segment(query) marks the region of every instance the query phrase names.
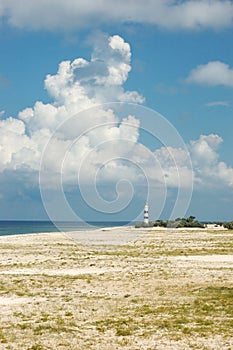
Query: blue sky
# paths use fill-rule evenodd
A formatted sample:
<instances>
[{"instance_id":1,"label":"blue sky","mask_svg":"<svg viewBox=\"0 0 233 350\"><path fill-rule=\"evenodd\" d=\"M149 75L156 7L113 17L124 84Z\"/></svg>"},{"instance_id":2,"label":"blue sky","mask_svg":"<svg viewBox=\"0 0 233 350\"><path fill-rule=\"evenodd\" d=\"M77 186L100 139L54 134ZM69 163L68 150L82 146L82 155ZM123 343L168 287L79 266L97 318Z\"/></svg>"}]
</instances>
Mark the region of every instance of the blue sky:
<instances>
[{"instance_id":1,"label":"blue sky","mask_svg":"<svg viewBox=\"0 0 233 350\"><path fill-rule=\"evenodd\" d=\"M158 217L169 218L180 189L184 197L192 193L191 201L180 207L180 215L195 215L201 220L233 220L233 160L232 156L233 102L233 2L228 0L176 1L172 0L148 2L135 1L119 2L117 10L113 1L92 2L54 1L39 2L22 0L17 2L0 0L1 25L0 30L1 51L0 56L0 182L0 219L17 219L74 218L63 215L65 211L59 197L59 190L55 185L60 155L68 159L63 178L63 192L70 207L80 220L132 220L140 218L145 201L149 200L151 219ZM147 117L143 112L144 106L160 113L167 121L168 132L174 134L171 124L180 135L185 147L169 143L169 136L164 143L158 142L160 120L148 112L152 136L145 133L143 127ZM114 116L106 113L105 107L95 109L97 105L112 102L126 103L123 112L112 106ZM66 125L68 134L63 125L59 131L64 134L61 139L52 135L54 131L79 111L79 117ZM92 189L93 182L107 202L99 207ZM81 138L72 150L64 151L64 140L71 140ZM50 149L53 158L44 157L44 148L48 142L56 149ZM58 72L59 63L68 61L66 73ZM118 190L115 184L124 179L135 189L132 195L130 185L126 183ZM83 175L80 163L91 176L77 178L79 173ZM85 134L86 138L79 136L91 126L96 132ZM110 124L99 133L99 126L105 121ZM130 107L130 103L140 104L137 111ZM92 108L91 116L81 112L88 108ZM77 58L85 59L82 63L71 64ZM120 149L127 138L126 151ZM39 185L39 173L43 180L48 180ZM186 162L184 152L190 159L191 163ZM148 196L148 185L153 189ZM108 151L101 145L104 140ZM71 135L71 129L78 131ZM111 202L114 208L110 213ZM42 187L42 202L40 191Z\"/></svg>"}]
</instances>

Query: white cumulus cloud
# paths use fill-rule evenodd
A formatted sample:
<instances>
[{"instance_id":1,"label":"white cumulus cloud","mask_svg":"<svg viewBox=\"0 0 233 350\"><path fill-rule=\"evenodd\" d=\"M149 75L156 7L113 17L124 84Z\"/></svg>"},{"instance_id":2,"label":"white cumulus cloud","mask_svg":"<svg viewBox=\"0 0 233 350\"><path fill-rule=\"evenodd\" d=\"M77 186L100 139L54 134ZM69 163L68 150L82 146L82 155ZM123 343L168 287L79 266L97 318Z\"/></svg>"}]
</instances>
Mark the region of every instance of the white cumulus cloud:
<instances>
[{"instance_id":1,"label":"white cumulus cloud","mask_svg":"<svg viewBox=\"0 0 233 350\"><path fill-rule=\"evenodd\" d=\"M233 168L229 166L225 163L219 160L218 148L224 140L218 135L214 134L209 135L201 135L199 139L191 142L189 147L195 173L196 180L200 185L214 188L228 186L233 187Z\"/></svg>"},{"instance_id":2,"label":"white cumulus cloud","mask_svg":"<svg viewBox=\"0 0 233 350\"><path fill-rule=\"evenodd\" d=\"M181 181L183 186L190 186L189 180L193 178L189 172L193 171L194 183L197 187L201 188L206 187L210 188L233 187L233 168L220 160L218 150L223 140L219 135L213 134L208 135L202 135L196 140L192 140L187 146L192 163L192 170L188 165L187 153L183 148L163 147L155 151L155 156L157 159L163 170L163 174L165 175L167 184L172 187L178 187Z\"/></svg>"},{"instance_id":3,"label":"white cumulus cloud","mask_svg":"<svg viewBox=\"0 0 233 350\"><path fill-rule=\"evenodd\" d=\"M211 61L206 64L197 66L196 68L191 71L186 81L190 83L205 84L203 85L215 86L220 85L224 86L233 87L233 68L232 68L227 64L223 62L219 61Z\"/></svg>"},{"instance_id":4,"label":"white cumulus cloud","mask_svg":"<svg viewBox=\"0 0 233 350\"><path fill-rule=\"evenodd\" d=\"M111 108L105 107L105 103L110 101L121 102L133 102L142 103L145 99L135 91L125 91L123 86L131 69L131 47L119 35L109 37L103 36L95 46L90 61L80 57L72 61L61 61L56 75L48 75L45 80L45 89L55 102L45 104L41 101L37 101L33 107L26 108L19 113L17 118L10 117L0 121L0 170L15 170L19 171L26 168L31 171L38 171L44 148L50 139L52 138L53 151L46 156L46 168L55 172L61 170L61 166L64 156L69 148L73 145L74 139L79 135L79 139L73 147L66 164L65 179L71 180L75 178L78 164L92 151L92 157L88 164L90 169L94 170L105 158L122 154L121 139L126 139L132 144L136 144L139 136L139 122L134 116L126 115L121 121ZM114 146L108 147L103 153L95 149L97 145L109 140ZM63 127L53 138L54 131L63 123ZM64 123L71 119L70 123ZM93 173L89 170L88 174Z\"/></svg>"},{"instance_id":5,"label":"white cumulus cloud","mask_svg":"<svg viewBox=\"0 0 233 350\"><path fill-rule=\"evenodd\" d=\"M130 46L119 36L104 37L97 42L90 60L78 58L73 61L65 61L61 62L55 75L48 75L45 80L45 87L54 102L46 104L38 100L33 107L26 108L19 113L18 118L9 117L0 121L0 172L7 171L16 174L18 182L21 175L24 183L25 175L33 173L38 174L42 155L44 155L42 173L53 173L52 177L43 176L43 185L47 188L53 188L55 179L61 175L65 185L70 186L77 185L77 175L80 171L80 181L86 184L90 183L95 179L106 183L119 180L123 178L141 184L144 174L151 184L164 188L165 185L171 188L190 188L192 184L193 171L196 182L200 185L222 184L224 186L231 186L233 182L233 169L219 160L218 149L222 141L221 137L217 135L204 135L187 145L193 164L193 170L189 162L189 155L185 149L165 145L153 151L139 143L140 135L140 120L133 114L121 109L121 104L117 105L119 109L114 109L105 102L111 101L122 102L144 102L143 97L135 91L125 91L124 86L131 68L131 51ZM39 184L36 176L34 186ZM49 145L44 153L46 144Z\"/></svg>"}]
</instances>

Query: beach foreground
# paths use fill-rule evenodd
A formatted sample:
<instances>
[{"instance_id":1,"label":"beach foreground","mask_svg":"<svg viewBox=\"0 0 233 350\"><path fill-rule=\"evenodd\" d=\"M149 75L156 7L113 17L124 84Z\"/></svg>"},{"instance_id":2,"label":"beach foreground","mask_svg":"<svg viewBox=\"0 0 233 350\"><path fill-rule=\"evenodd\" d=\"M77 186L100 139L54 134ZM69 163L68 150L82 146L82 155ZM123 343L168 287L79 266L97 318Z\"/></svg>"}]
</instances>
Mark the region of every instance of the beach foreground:
<instances>
[{"instance_id":1,"label":"beach foreground","mask_svg":"<svg viewBox=\"0 0 233 350\"><path fill-rule=\"evenodd\" d=\"M25 350L59 349L96 350L128 349L133 350L217 349L226 350L233 349L233 312L232 308L233 292L233 232L225 230L162 230L137 231L137 240L123 245L118 242L110 245L108 238L111 231L102 232L101 236L106 235L105 244L94 244L75 241L60 233L38 234L0 237L0 349ZM120 228L118 232L120 238L124 231L129 233L129 228Z\"/></svg>"}]
</instances>

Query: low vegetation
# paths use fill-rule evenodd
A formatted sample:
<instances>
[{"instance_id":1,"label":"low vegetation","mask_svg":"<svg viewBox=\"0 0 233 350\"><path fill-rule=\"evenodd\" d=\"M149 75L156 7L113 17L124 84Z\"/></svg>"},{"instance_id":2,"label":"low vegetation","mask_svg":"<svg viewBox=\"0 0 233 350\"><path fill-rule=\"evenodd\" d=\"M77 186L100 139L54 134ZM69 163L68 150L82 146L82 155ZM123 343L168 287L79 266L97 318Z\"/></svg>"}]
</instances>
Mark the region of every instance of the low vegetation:
<instances>
[{"instance_id":1,"label":"low vegetation","mask_svg":"<svg viewBox=\"0 0 233 350\"><path fill-rule=\"evenodd\" d=\"M175 234L171 234L171 230L147 230L136 241L123 246L87 246L76 244L61 235L23 237L22 241L13 237L8 239L0 239L0 349L9 350L47 350L51 349L68 350L94 350L98 349L135 350L139 349L152 350L180 350L187 349L210 350L215 349L228 350L233 349L232 328L233 311L232 307L233 289L232 278L233 232L225 230L189 230L174 230Z\"/></svg>"},{"instance_id":2,"label":"low vegetation","mask_svg":"<svg viewBox=\"0 0 233 350\"><path fill-rule=\"evenodd\" d=\"M137 228L144 227L156 227L175 228L205 228L205 225L196 220L194 216L190 216L187 218L178 218L174 220L169 220L165 221L161 220L152 221L147 224L145 223L138 223L134 226Z\"/></svg>"},{"instance_id":3,"label":"low vegetation","mask_svg":"<svg viewBox=\"0 0 233 350\"><path fill-rule=\"evenodd\" d=\"M209 224L213 225L217 227L222 227L231 230L233 230L233 221L227 222L210 222L212 221L202 223L197 220L196 220L195 216L190 216L187 218L178 218L174 220L161 220L151 221L147 224L143 222L140 222L136 223L135 228L152 227L173 228L205 228Z\"/></svg>"},{"instance_id":4,"label":"low vegetation","mask_svg":"<svg viewBox=\"0 0 233 350\"><path fill-rule=\"evenodd\" d=\"M224 222L223 226L228 229L231 230L233 230L233 221L225 223Z\"/></svg>"}]
</instances>

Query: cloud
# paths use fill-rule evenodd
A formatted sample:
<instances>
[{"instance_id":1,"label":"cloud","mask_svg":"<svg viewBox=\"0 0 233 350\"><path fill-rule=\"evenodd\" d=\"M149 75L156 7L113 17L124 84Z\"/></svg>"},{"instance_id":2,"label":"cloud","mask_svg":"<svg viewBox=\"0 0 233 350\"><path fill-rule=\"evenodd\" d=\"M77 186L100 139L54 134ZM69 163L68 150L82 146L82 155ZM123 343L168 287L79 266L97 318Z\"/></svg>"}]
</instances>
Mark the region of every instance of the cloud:
<instances>
[{"instance_id":1,"label":"cloud","mask_svg":"<svg viewBox=\"0 0 233 350\"><path fill-rule=\"evenodd\" d=\"M125 91L123 85L127 79L131 68L130 61L131 55L130 46L120 36L116 35L108 38L104 36L101 41L98 41L98 47L95 47L90 61L80 58L75 59L73 62L69 61L64 61L60 63L57 74L53 75L47 75L45 82L45 87L48 93L54 100L54 104L45 104L40 101L36 102L33 108L27 108L19 113L19 119L24 121L30 134L39 129L47 128L48 130L52 131L68 118L77 113L97 105L112 101L142 103L145 99L135 91ZM109 119L105 111L100 119L96 119L96 123L104 120L115 121L114 117L109 112ZM85 122L88 124L88 117Z\"/></svg>"},{"instance_id":2,"label":"cloud","mask_svg":"<svg viewBox=\"0 0 233 350\"><path fill-rule=\"evenodd\" d=\"M163 28L174 29L184 29L193 30L210 28L213 29L218 29L230 27L233 23L233 3L229 0L186 0L182 1L170 0L158 0L143 2L141 0L127 1L119 0L116 7L114 0L98 0L94 1L88 0L81 0L77 1L69 0L65 1L61 0L32 0L29 2L26 0L0 0L0 14L5 17L10 25L20 28L24 28L40 30L62 30L66 29L71 30L85 28L96 27L102 25L116 23L141 23L155 25Z\"/></svg>"},{"instance_id":3,"label":"cloud","mask_svg":"<svg viewBox=\"0 0 233 350\"><path fill-rule=\"evenodd\" d=\"M206 106L211 107L220 106L227 107L231 104L230 103L229 101L212 101L214 102L210 102L206 104Z\"/></svg>"},{"instance_id":4,"label":"cloud","mask_svg":"<svg viewBox=\"0 0 233 350\"><path fill-rule=\"evenodd\" d=\"M126 150L121 146L121 139L126 140L133 145L137 144L139 123L134 116L126 115L121 121L110 107L105 107L105 103L111 101L137 103L142 103L145 99L135 91L126 91L123 86L131 69L131 50L130 45L117 35L109 37L103 35L95 45L91 59L78 58L73 61L61 61L56 75L47 75L45 82L45 89L55 102L45 104L38 100L33 107L26 108L19 113L17 118L10 117L0 121L0 171L12 170L18 173L27 171L32 172L39 172L40 162L44 148L58 127L73 116L79 115L71 123L67 123L52 140L53 151L47 155L46 162L47 169L55 172L60 170L61 163L66 152L72 145L77 135L81 135L79 139L75 144L68 156L69 161L66 165L66 170L64 176L66 182L76 181L76 164L87 157L86 164L89 168L88 174L89 178L96 171L96 167L108 157L121 156L127 156L131 146L129 144ZM94 148L102 142L112 142L112 146L101 152ZM86 156L92 151L92 159ZM105 127L98 128L105 122ZM88 182L88 175L83 179ZM90 132L84 134L89 128Z\"/></svg>"},{"instance_id":5,"label":"cloud","mask_svg":"<svg viewBox=\"0 0 233 350\"><path fill-rule=\"evenodd\" d=\"M163 147L155 151L155 156L162 168L165 175L168 186L174 187L178 187L180 179L182 177L182 186L190 186L189 182L192 178L189 171L193 171L194 182L195 188L203 189L210 188L233 188L233 168L229 166L225 163L219 160L218 150L223 140L219 135L213 134L209 135L202 135L196 140L191 141L187 146L191 158L193 169L187 168L187 152L183 149L171 147ZM178 174L176 173L178 168Z\"/></svg>"},{"instance_id":6,"label":"cloud","mask_svg":"<svg viewBox=\"0 0 233 350\"><path fill-rule=\"evenodd\" d=\"M197 184L202 187L209 187L216 188L228 186L233 188L233 168L228 166L227 164L219 160L219 155L217 151L219 147L223 141L219 135L213 134L208 135L201 135L199 139L191 142L189 146L190 153L195 171L195 176Z\"/></svg>"},{"instance_id":7,"label":"cloud","mask_svg":"<svg viewBox=\"0 0 233 350\"><path fill-rule=\"evenodd\" d=\"M2 118L4 116L5 112L6 111L2 110L0 112L0 118Z\"/></svg>"},{"instance_id":8,"label":"cloud","mask_svg":"<svg viewBox=\"0 0 233 350\"><path fill-rule=\"evenodd\" d=\"M156 188L191 188L193 173L197 186L220 186L231 187L233 183L233 169L219 160L218 149L222 141L221 137L217 135L203 135L197 140L192 141L187 145L193 164L193 170L190 164L187 149L168 145L152 150L139 143L141 122L137 115L121 109L122 104L117 104L115 109L105 103L112 100L119 102L143 102L144 98L135 91L125 91L124 86L131 68L131 47L119 35L109 37L104 36L97 41L90 59L78 58L72 61L64 61L60 63L56 74L47 76L45 80L45 87L54 102L45 104L41 101L37 101L32 108L26 108L19 113L17 118L9 117L0 121L0 171L3 179L11 179L15 177L24 186L38 188L38 176L42 154L43 160L41 171L43 175L42 184L45 189L54 189L61 174L65 189L71 189L79 183L90 186L94 180L101 184L117 183L123 179L139 185L145 185L147 181Z\"/></svg>"},{"instance_id":9,"label":"cloud","mask_svg":"<svg viewBox=\"0 0 233 350\"><path fill-rule=\"evenodd\" d=\"M181 187L185 187L189 188L192 186L193 176L193 170L190 166L189 161L188 154L186 150L181 148L176 148L168 146L166 147L162 147L158 149L154 152L155 157L163 170L163 175L165 178L166 183L168 187L177 188Z\"/></svg>"},{"instance_id":10,"label":"cloud","mask_svg":"<svg viewBox=\"0 0 233 350\"><path fill-rule=\"evenodd\" d=\"M220 61L211 61L204 65L200 65L196 68L191 71L187 79L185 80L189 83L194 83L212 86L216 86L220 85L229 87L233 87L233 68L230 68L230 66Z\"/></svg>"}]
</instances>

